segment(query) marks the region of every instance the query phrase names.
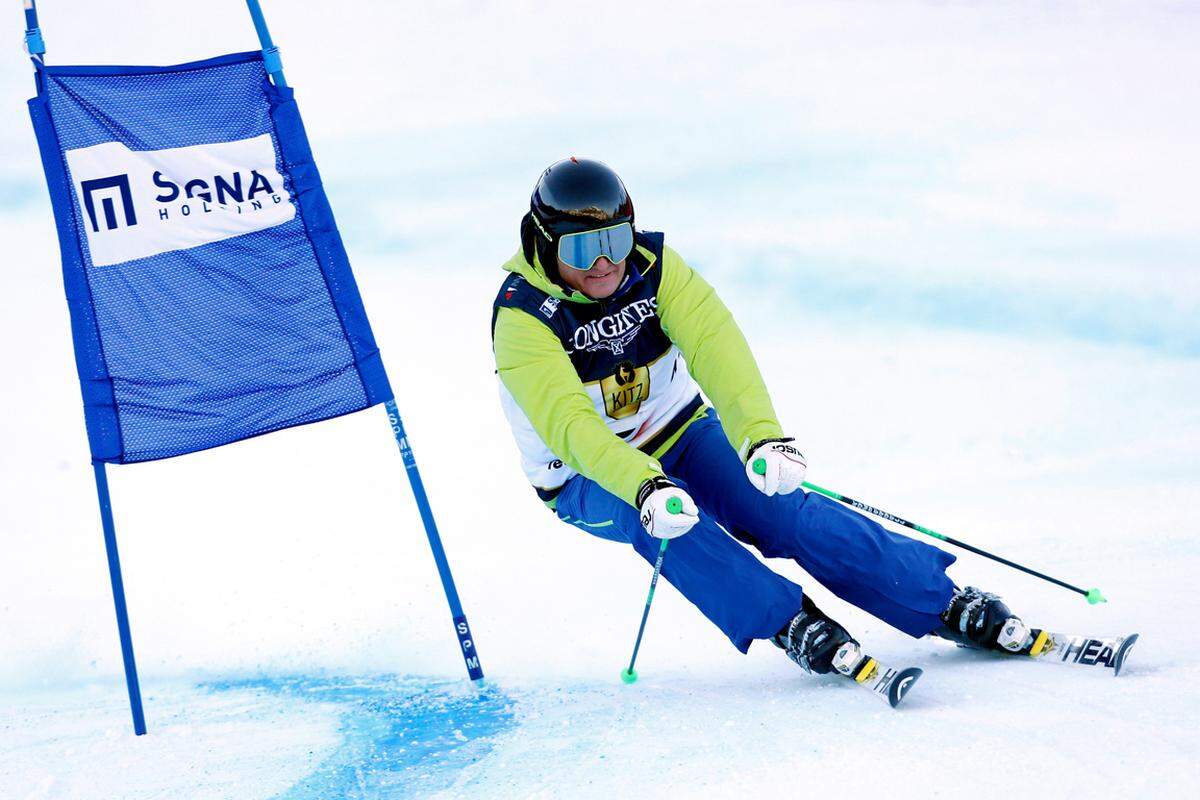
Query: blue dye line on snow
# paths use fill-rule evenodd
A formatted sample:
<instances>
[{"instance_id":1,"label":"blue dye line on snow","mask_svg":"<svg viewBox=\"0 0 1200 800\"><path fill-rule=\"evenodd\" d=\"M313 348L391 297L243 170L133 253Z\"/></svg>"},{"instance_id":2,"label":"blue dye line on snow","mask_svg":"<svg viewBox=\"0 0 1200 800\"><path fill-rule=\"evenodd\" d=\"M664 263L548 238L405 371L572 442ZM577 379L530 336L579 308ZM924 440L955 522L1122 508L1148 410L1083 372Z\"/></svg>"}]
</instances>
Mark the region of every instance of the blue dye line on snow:
<instances>
[{"instance_id":1,"label":"blue dye line on snow","mask_svg":"<svg viewBox=\"0 0 1200 800\"><path fill-rule=\"evenodd\" d=\"M341 709L340 733L342 740L338 748L311 773L273 800L375 800L423 796L450 787L462 770L484 757L491 750L493 737L515 726L512 701L494 686L476 687L461 680L434 680L407 677L325 678L298 676L209 683L202 687L214 691L251 691L293 697L299 701L333 705Z\"/></svg>"}]
</instances>

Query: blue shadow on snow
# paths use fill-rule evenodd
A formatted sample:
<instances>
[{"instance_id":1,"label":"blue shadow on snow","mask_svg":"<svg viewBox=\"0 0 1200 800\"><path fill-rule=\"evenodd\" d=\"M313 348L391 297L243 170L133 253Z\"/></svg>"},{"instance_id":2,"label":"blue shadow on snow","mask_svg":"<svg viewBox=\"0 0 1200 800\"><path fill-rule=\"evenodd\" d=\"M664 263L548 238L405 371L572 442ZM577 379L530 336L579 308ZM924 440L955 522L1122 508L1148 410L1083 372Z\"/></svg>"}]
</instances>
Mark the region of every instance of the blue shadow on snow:
<instances>
[{"instance_id":1,"label":"blue shadow on snow","mask_svg":"<svg viewBox=\"0 0 1200 800\"><path fill-rule=\"evenodd\" d=\"M389 676L330 678L296 676L207 683L204 688L214 691L252 691L284 696L311 703L331 704L341 709L341 744L312 772L274 800L371 800L421 796L450 787L460 772L490 752L492 737L515 726L512 701L494 686L474 687L465 681Z\"/></svg>"}]
</instances>

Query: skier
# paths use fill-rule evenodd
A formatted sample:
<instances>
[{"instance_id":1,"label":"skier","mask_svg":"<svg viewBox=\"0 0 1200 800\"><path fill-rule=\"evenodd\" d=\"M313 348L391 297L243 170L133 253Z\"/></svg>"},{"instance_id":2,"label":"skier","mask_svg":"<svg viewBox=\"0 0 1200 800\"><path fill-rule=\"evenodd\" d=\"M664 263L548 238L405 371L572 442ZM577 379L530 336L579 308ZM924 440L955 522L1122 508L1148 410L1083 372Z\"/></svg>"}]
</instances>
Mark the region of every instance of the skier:
<instances>
[{"instance_id":1,"label":"skier","mask_svg":"<svg viewBox=\"0 0 1200 800\"><path fill-rule=\"evenodd\" d=\"M493 305L492 335L502 403L518 445L524 470L539 496L560 519L595 536L627 544L653 564L660 539L674 539L661 573L744 653L755 639L770 640L810 674L835 672L861 680L868 660L847 630L816 607L798 585L770 570L740 544L752 545L767 557L792 559L834 594L915 638L935 634L967 647L1027 653L1034 636L997 596L969 587L959 590L945 572L956 557L940 549L900 535L821 495L801 491L807 461L780 426L751 350L730 313L710 285L664 242L663 234L636 230L631 197L617 174L601 162L570 157L548 167L537 182L520 227L521 249L503 266L508 272Z\"/></svg>"}]
</instances>

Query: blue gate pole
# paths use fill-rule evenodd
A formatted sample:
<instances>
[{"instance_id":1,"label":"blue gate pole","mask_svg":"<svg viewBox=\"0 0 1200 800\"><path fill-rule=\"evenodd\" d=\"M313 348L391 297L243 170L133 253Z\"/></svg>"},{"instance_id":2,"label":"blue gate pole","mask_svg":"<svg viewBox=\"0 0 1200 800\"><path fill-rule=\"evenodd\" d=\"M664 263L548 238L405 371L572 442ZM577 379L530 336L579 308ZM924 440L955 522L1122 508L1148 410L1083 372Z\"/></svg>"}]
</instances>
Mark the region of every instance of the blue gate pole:
<instances>
[{"instance_id":1,"label":"blue gate pole","mask_svg":"<svg viewBox=\"0 0 1200 800\"><path fill-rule=\"evenodd\" d=\"M34 79L36 92L41 95L43 89L42 84L42 73L40 68L46 48L44 39L40 29L35 0L24 0L24 13L26 24L24 39L27 52L34 64Z\"/></svg>"},{"instance_id":2,"label":"blue gate pole","mask_svg":"<svg viewBox=\"0 0 1200 800\"><path fill-rule=\"evenodd\" d=\"M135 734L140 736L147 733L129 623L128 614L118 552L110 497L104 462L93 462L94 472L105 542L123 660Z\"/></svg>"},{"instance_id":3,"label":"blue gate pole","mask_svg":"<svg viewBox=\"0 0 1200 800\"><path fill-rule=\"evenodd\" d=\"M106 472L104 462L94 462L93 467L114 601L126 680L135 734L140 736L147 733L129 623ZM27 50L31 58L39 63L46 49L39 25L35 0L24 0L23 6L26 24L25 41Z\"/></svg>"},{"instance_id":4,"label":"blue gate pole","mask_svg":"<svg viewBox=\"0 0 1200 800\"><path fill-rule=\"evenodd\" d=\"M454 582L453 578L412 450L409 445L395 399L390 399L384 404L396 443L399 447L412 489L425 529L451 612L455 629L469 676L472 681L481 681L484 675L478 655Z\"/></svg>"},{"instance_id":5,"label":"blue gate pole","mask_svg":"<svg viewBox=\"0 0 1200 800\"><path fill-rule=\"evenodd\" d=\"M253 21L262 49L265 67L277 87L286 88L287 84L282 69L282 62L278 47L273 43L259 0L247 0L247 5Z\"/></svg>"},{"instance_id":6,"label":"blue gate pole","mask_svg":"<svg viewBox=\"0 0 1200 800\"><path fill-rule=\"evenodd\" d=\"M31 58L39 59L45 52L45 44L39 25L35 0L24 0L24 14L26 22L25 40L27 51Z\"/></svg>"}]
</instances>

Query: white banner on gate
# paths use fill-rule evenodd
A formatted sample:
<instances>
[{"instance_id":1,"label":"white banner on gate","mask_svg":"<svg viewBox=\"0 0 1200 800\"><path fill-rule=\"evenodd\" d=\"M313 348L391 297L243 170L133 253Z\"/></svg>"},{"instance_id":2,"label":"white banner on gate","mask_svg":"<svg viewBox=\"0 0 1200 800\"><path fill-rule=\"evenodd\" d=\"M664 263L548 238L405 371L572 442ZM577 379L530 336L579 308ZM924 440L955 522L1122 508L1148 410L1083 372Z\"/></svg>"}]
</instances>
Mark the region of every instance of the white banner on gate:
<instances>
[{"instance_id":1,"label":"white banner on gate","mask_svg":"<svg viewBox=\"0 0 1200 800\"><path fill-rule=\"evenodd\" d=\"M187 249L279 225L294 218L295 210L276 165L276 152L269 133L243 140L150 151L133 151L117 141L66 151L65 155L78 203L80 225L86 234L92 265L99 267L173 251Z\"/></svg>"}]
</instances>

